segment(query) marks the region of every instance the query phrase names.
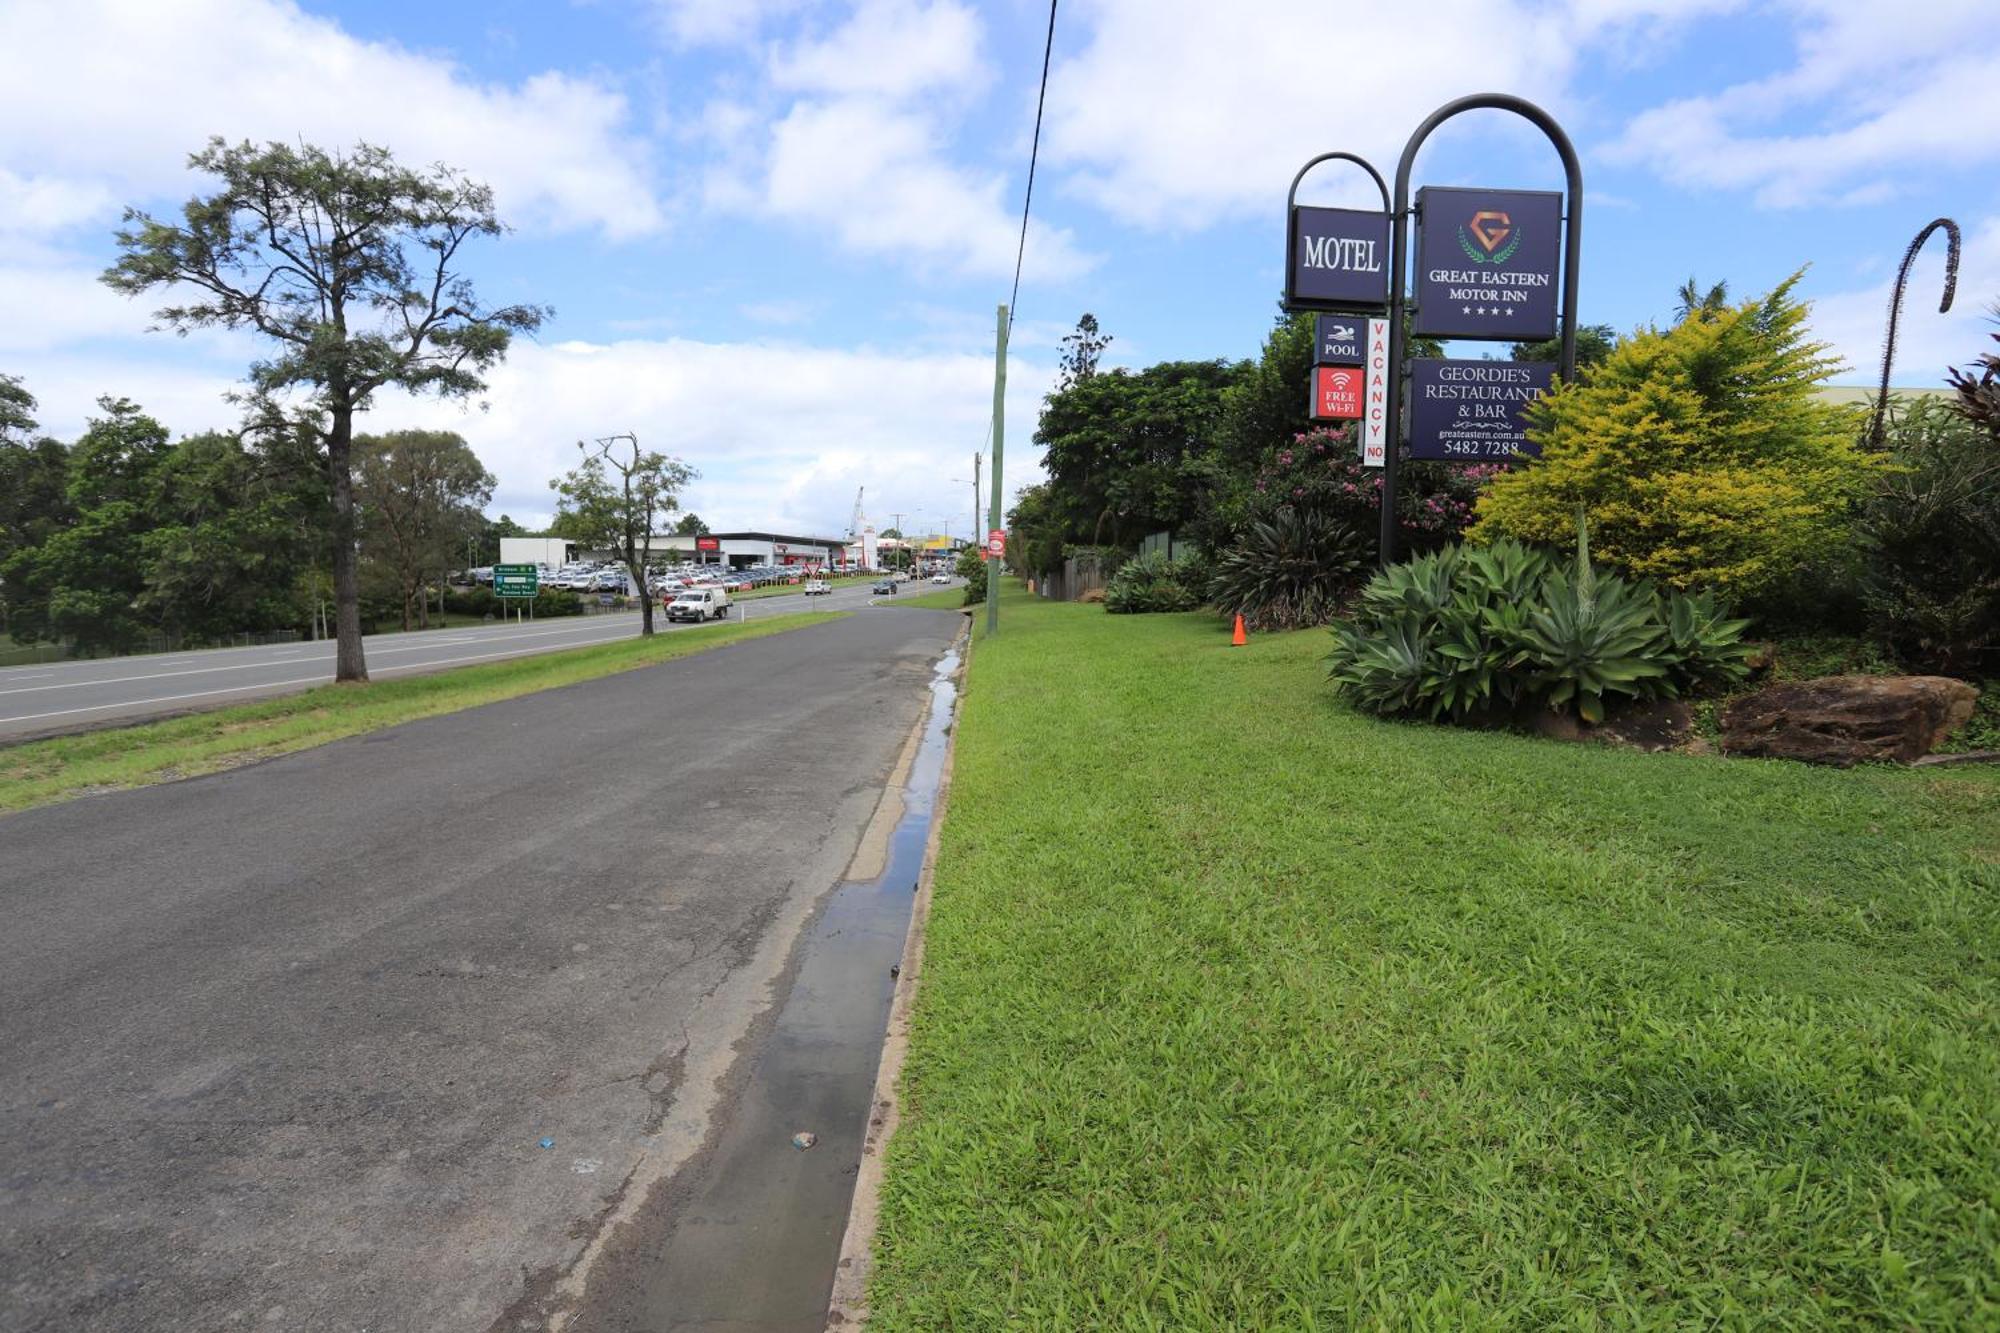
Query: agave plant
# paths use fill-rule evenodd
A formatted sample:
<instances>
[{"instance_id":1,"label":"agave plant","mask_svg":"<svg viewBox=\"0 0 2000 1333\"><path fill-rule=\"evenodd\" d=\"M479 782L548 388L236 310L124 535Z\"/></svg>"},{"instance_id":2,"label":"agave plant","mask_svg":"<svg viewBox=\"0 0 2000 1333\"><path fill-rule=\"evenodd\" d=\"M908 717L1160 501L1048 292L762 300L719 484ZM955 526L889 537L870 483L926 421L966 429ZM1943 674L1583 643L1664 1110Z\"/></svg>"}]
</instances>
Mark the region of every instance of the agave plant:
<instances>
[{"instance_id":1,"label":"agave plant","mask_svg":"<svg viewBox=\"0 0 2000 1333\"><path fill-rule=\"evenodd\" d=\"M1656 601L1650 586L1601 576L1589 560L1587 527L1580 513L1575 562L1568 571L1551 570L1541 583L1538 605L1521 624L1522 661L1531 668L1530 683L1554 708L1572 703L1586 721L1602 722L1606 693L1640 696L1653 692L1676 693L1674 684L1656 653L1666 633L1655 612Z\"/></svg>"},{"instance_id":2,"label":"agave plant","mask_svg":"<svg viewBox=\"0 0 2000 1333\"><path fill-rule=\"evenodd\" d=\"M1426 662L1430 652L1418 617L1405 614L1365 629L1343 624L1334 630L1335 648L1329 659L1329 674L1336 687L1362 709L1386 715L1413 711L1425 700L1428 684Z\"/></svg>"},{"instance_id":3,"label":"agave plant","mask_svg":"<svg viewBox=\"0 0 2000 1333\"><path fill-rule=\"evenodd\" d=\"M1460 548L1452 546L1418 556L1382 571L1369 580L1358 599L1365 614L1381 617L1410 613L1424 617L1438 616L1451 604L1456 594Z\"/></svg>"},{"instance_id":4,"label":"agave plant","mask_svg":"<svg viewBox=\"0 0 2000 1333\"><path fill-rule=\"evenodd\" d=\"M1255 627L1270 629L1286 629L1329 622L1358 580L1367 560L1367 543L1355 530L1312 511L1286 507L1268 520L1250 523L1236 544L1217 561L1210 584L1210 599L1226 615L1241 614Z\"/></svg>"},{"instance_id":5,"label":"agave plant","mask_svg":"<svg viewBox=\"0 0 2000 1333\"><path fill-rule=\"evenodd\" d=\"M1736 683L1748 676L1751 647L1742 637L1750 621L1728 618L1710 592L1692 594L1674 592L1666 596L1655 612L1663 624L1663 640L1655 655L1683 687L1721 686Z\"/></svg>"}]
</instances>

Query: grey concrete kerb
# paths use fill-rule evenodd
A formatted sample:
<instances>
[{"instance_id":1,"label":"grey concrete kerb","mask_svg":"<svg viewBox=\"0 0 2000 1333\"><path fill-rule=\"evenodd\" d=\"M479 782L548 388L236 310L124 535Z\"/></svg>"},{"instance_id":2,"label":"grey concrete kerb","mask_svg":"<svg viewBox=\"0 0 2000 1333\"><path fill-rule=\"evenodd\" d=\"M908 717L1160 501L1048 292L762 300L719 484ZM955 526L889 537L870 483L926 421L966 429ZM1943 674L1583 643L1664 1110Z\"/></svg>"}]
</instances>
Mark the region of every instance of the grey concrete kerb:
<instances>
[{"instance_id":1,"label":"grey concrete kerb","mask_svg":"<svg viewBox=\"0 0 2000 1333\"><path fill-rule=\"evenodd\" d=\"M878 1228L880 1200L887 1146L900 1122L899 1084L908 1049L913 1008L920 978L937 852L950 796L959 726L955 717L949 733L896 988L894 992L849 1217L846 1224L826 1321L828 1330L850 1330L864 1326L868 1320L867 1291L872 1272L873 1242ZM964 655L958 672L961 718L973 649L972 621L968 616L964 637Z\"/></svg>"}]
</instances>

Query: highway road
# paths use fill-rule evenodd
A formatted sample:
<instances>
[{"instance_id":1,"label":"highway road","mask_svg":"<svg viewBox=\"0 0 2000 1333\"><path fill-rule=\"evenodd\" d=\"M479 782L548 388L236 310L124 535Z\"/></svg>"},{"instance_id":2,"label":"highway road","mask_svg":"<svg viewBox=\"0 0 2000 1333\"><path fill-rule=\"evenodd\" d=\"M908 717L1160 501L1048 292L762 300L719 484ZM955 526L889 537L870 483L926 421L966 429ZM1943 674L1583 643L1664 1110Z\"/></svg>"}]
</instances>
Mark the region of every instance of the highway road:
<instances>
[{"instance_id":1,"label":"highway road","mask_svg":"<svg viewBox=\"0 0 2000 1333\"><path fill-rule=\"evenodd\" d=\"M671 1227L679 1181L752 1113L739 1106L798 1002L812 1019L785 1058L816 1058L841 1007L815 989L855 974L871 991L873 1042L879 1044L896 948L829 973L813 940L848 941L841 884L920 718L937 663L963 622L956 613L881 610L337 742L242 769L0 816L0 1332L251 1328L350 1330L542 1329L570 1309L591 1329L677 1329L696 1318L670 1291L630 1319L599 1314L592 1272L616 1242L643 1257ZM779 1201L790 1223L807 1197L835 1199L834 1246L863 1135L872 1058L845 1127L830 1125L818 1075L802 1075L758 1154L800 1183ZM702 1327L820 1327L836 1252L821 1242L818 1273L783 1324L705 1322ZM799 1128L821 1133L810 1154L788 1144Z\"/></svg>"},{"instance_id":2,"label":"highway road","mask_svg":"<svg viewBox=\"0 0 2000 1333\"><path fill-rule=\"evenodd\" d=\"M0 669L0 742L214 707L304 689L332 681L334 650L330 641L41 664ZM638 634L637 612L472 628L370 636L364 642L370 678L380 679L612 641ZM781 596L740 601L730 616L752 619L804 610L856 608L870 603L869 584L845 586L823 597ZM662 617L658 627L675 632L699 631L700 626L668 626Z\"/></svg>"}]
</instances>

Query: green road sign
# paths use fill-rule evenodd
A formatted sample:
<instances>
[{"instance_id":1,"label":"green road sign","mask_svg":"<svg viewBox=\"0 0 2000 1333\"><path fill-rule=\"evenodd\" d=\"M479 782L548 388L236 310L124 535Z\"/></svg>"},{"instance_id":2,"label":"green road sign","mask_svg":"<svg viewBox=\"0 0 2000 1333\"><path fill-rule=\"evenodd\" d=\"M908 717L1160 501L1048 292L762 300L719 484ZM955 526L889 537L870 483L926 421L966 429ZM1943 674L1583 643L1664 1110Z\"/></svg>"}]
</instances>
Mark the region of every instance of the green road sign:
<instances>
[{"instance_id":1,"label":"green road sign","mask_svg":"<svg viewBox=\"0 0 2000 1333\"><path fill-rule=\"evenodd\" d=\"M534 597L538 594L539 580L537 566L530 564L502 564L493 566L493 590L497 597Z\"/></svg>"}]
</instances>

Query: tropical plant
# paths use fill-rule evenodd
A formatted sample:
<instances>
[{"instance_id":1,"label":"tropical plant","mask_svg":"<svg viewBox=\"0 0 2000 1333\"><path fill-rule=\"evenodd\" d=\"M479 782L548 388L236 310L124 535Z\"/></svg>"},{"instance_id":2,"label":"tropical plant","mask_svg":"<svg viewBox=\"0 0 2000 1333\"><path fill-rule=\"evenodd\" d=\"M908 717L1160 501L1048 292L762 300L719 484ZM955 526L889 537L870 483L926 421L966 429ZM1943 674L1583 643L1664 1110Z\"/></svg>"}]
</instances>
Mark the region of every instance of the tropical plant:
<instances>
[{"instance_id":1,"label":"tropical plant","mask_svg":"<svg viewBox=\"0 0 2000 1333\"><path fill-rule=\"evenodd\" d=\"M1235 543L1217 559L1208 597L1224 615L1240 614L1256 629L1289 629L1329 622L1360 580L1372 546L1367 536L1314 510L1285 507L1265 519L1251 522Z\"/></svg>"},{"instance_id":2,"label":"tropical plant","mask_svg":"<svg viewBox=\"0 0 2000 1333\"><path fill-rule=\"evenodd\" d=\"M1872 628L1900 657L1914 665L1955 674L1985 675L2000 647L2000 442L1961 408L1920 401L1901 410L1889 433L1894 468L1865 510L1860 525L1862 599Z\"/></svg>"},{"instance_id":3,"label":"tropical plant","mask_svg":"<svg viewBox=\"0 0 2000 1333\"><path fill-rule=\"evenodd\" d=\"M1566 563L1506 538L1482 548L1453 547L1417 557L1378 573L1358 597L1354 617L1335 627L1329 675L1337 691L1368 712L1460 719L1509 713L1525 706L1573 710L1586 721L1601 722L1613 696L1642 698L1726 685L1746 675L1745 621L1726 619L1708 594L1664 593L1596 567L1590 560L1587 527L1579 521L1575 557Z\"/></svg>"},{"instance_id":4,"label":"tropical plant","mask_svg":"<svg viewBox=\"0 0 2000 1333\"><path fill-rule=\"evenodd\" d=\"M1115 613L1175 612L1193 610L1202 604L1208 576L1203 561L1192 553L1170 558L1163 550L1145 553L1125 562L1110 579L1104 590L1104 604L1107 611Z\"/></svg>"},{"instance_id":5,"label":"tropical plant","mask_svg":"<svg viewBox=\"0 0 2000 1333\"><path fill-rule=\"evenodd\" d=\"M1665 331L1647 328L1622 341L1585 383L1560 385L1529 408L1530 438L1541 447L1539 462L1492 478L1480 500L1471 539L1482 543L1503 536L1541 545L1566 542L1577 505L1584 506L1601 560L1622 573L1685 589L1710 588L1737 600L1774 588L1798 569L1827 561L1849 542L1854 512L1880 476L1882 461L1861 448L1854 411L1818 400L1813 389L1839 363L1805 333L1806 306L1792 295L1796 274L1766 297L1734 308L1710 308L1703 298L1692 316Z\"/></svg>"}]
</instances>

